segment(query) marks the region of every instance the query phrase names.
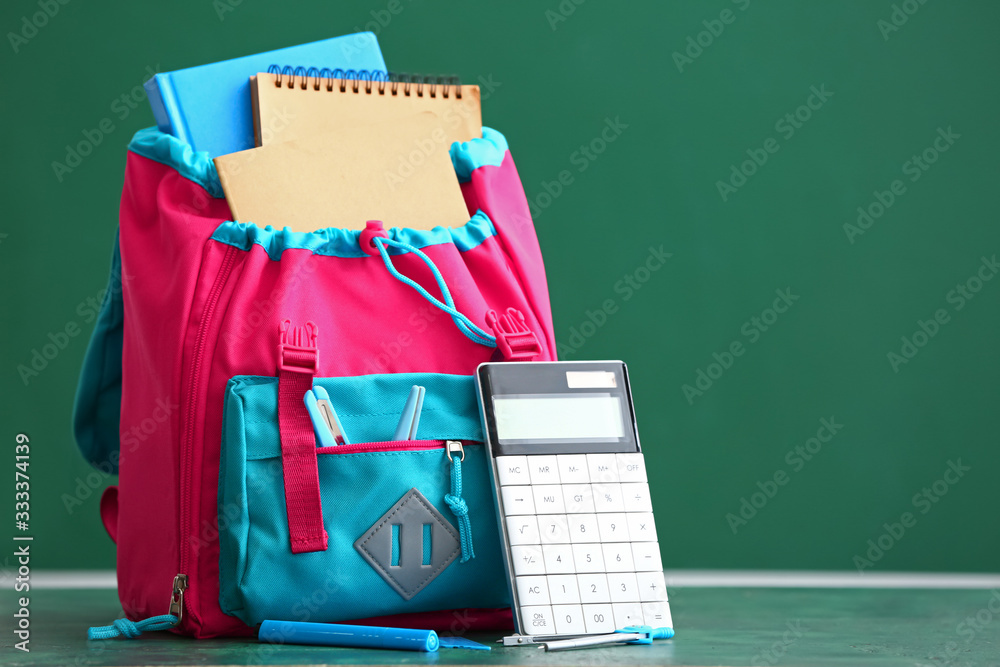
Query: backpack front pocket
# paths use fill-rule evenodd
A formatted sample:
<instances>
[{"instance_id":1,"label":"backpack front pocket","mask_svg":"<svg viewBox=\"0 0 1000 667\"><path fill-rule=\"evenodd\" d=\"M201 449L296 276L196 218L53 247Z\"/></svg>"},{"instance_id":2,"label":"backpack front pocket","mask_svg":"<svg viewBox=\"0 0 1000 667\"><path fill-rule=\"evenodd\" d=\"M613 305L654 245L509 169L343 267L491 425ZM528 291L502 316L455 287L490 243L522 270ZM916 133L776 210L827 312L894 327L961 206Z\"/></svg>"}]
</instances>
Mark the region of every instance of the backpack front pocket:
<instances>
[{"instance_id":1,"label":"backpack front pocket","mask_svg":"<svg viewBox=\"0 0 1000 667\"><path fill-rule=\"evenodd\" d=\"M509 606L492 495L487 455L483 447L472 377L422 373L315 379L330 395L351 444L316 448L324 527L330 539L326 550L294 554L290 551L277 412L278 383L275 377L237 376L229 382L226 393L218 511L220 540L220 602L224 611L253 626L267 619L330 622L395 614L465 608L487 608ZM421 440L389 441L409 390L414 383L427 387L418 434ZM454 459L447 443L464 452L459 495L468 516L467 532L455 512ZM476 556L463 561L462 554L474 544Z\"/></svg>"}]
</instances>

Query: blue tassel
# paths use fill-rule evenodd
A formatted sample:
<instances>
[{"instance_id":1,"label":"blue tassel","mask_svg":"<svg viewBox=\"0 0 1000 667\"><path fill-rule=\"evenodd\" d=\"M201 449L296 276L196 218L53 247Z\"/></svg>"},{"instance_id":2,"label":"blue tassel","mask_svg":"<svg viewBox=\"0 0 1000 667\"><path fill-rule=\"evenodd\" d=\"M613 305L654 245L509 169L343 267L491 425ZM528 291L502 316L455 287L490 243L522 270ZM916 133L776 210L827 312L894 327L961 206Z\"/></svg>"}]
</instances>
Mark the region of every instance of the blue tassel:
<instances>
[{"instance_id":1,"label":"blue tassel","mask_svg":"<svg viewBox=\"0 0 1000 667\"><path fill-rule=\"evenodd\" d=\"M92 627L87 630L88 640L99 640L116 638L120 636L132 640L147 631L156 631L169 629L176 626L179 621L177 616L170 614L151 617L137 622L124 618L115 620L111 626Z\"/></svg>"},{"instance_id":2,"label":"blue tassel","mask_svg":"<svg viewBox=\"0 0 1000 667\"><path fill-rule=\"evenodd\" d=\"M462 482L461 461L459 457L452 457L451 478L451 493L445 496L445 501L458 521L461 550L461 562L466 562L475 557L472 541L471 521L468 515L468 507L462 496Z\"/></svg>"}]
</instances>

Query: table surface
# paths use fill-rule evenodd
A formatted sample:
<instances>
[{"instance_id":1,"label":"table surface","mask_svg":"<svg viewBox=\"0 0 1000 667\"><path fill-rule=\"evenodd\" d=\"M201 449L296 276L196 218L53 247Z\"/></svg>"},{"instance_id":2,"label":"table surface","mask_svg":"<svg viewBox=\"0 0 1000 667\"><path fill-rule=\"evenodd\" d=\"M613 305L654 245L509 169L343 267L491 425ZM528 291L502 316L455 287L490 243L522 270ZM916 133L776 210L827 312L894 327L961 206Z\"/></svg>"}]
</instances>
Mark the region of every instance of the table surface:
<instances>
[{"instance_id":1,"label":"table surface","mask_svg":"<svg viewBox=\"0 0 1000 667\"><path fill-rule=\"evenodd\" d=\"M40 590L31 592L31 653L14 650L11 628L12 598L5 594L2 599L2 665L230 665L263 664L288 665L343 664L668 665L823 665L932 666L1000 665L1000 590L693 588L671 588L670 593L673 617L679 627L676 638L649 646L619 646L550 653L536 647L495 647L491 652L450 649L431 654L412 652L301 646L270 646L248 639L194 640L162 632L152 633L135 640L86 641L86 626L107 624L121 613L115 590ZM470 639L492 644L500 634L469 634Z\"/></svg>"}]
</instances>

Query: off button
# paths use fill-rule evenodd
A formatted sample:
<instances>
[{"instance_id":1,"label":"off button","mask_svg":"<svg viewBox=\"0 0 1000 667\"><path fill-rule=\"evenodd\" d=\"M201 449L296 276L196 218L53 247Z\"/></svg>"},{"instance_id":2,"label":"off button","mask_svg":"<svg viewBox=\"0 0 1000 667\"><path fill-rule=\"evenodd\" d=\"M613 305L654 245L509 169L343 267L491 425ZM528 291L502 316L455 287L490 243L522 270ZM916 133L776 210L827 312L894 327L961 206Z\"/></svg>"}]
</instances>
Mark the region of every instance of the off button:
<instances>
[{"instance_id":1,"label":"off button","mask_svg":"<svg viewBox=\"0 0 1000 667\"><path fill-rule=\"evenodd\" d=\"M553 623L552 607L548 606L523 606L521 609L521 616L523 623L522 632L531 635L539 635L552 634L556 633L555 627Z\"/></svg>"}]
</instances>

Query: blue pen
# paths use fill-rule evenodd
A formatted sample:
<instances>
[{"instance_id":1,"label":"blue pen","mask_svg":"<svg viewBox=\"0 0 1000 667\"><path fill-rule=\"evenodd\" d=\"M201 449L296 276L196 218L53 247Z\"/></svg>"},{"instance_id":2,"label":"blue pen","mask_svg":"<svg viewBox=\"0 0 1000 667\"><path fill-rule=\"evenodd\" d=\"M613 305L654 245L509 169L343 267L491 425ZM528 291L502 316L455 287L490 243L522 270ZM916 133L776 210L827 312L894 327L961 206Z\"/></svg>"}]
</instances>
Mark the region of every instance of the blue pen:
<instances>
[{"instance_id":1,"label":"blue pen","mask_svg":"<svg viewBox=\"0 0 1000 667\"><path fill-rule=\"evenodd\" d=\"M261 642L390 649L436 652L439 647L439 639L435 631L411 629L361 626L320 623L265 620L259 629L258 638Z\"/></svg>"},{"instance_id":2,"label":"blue pen","mask_svg":"<svg viewBox=\"0 0 1000 667\"><path fill-rule=\"evenodd\" d=\"M306 392L304 400L317 437L322 447L328 447L349 444L344 430L334 409L327 392L322 386L315 386L310 390Z\"/></svg>"},{"instance_id":3,"label":"blue pen","mask_svg":"<svg viewBox=\"0 0 1000 667\"><path fill-rule=\"evenodd\" d=\"M394 441L415 440L425 393L425 387L417 385L413 385L405 404L393 438Z\"/></svg>"}]
</instances>

